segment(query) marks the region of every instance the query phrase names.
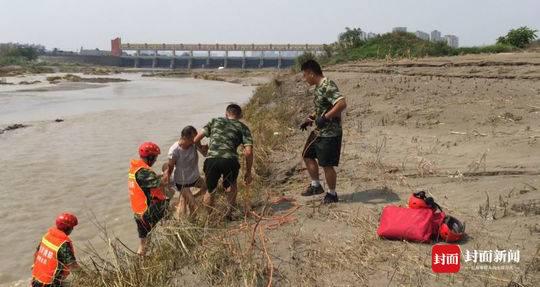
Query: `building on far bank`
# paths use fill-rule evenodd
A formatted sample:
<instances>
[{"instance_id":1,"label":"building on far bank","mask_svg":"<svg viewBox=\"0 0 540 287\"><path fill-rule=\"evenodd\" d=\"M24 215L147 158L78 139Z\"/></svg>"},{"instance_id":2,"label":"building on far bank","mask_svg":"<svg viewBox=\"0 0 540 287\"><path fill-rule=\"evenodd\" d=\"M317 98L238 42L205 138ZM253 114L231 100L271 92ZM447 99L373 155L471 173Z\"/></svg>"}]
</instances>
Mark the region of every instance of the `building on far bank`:
<instances>
[{"instance_id":1,"label":"building on far bank","mask_svg":"<svg viewBox=\"0 0 540 287\"><path fill-rule=\"evenodd\" d=\"M407 27L394 27L392 30L392 32L407 32Z\"/></svg>"},{"instance_id":2,"label":"building on far bank","mask_svg":"<svg viewBox=\"0 0 540 287\"><path fill-rule=\"evenodd\" d=\"M429 41L430 40L430 36L429 34L422 31L418 31L420 30L416 31L415 35L419 38L423 40Z\"/></svg>"},{"instance_id":3,"label":"building on far bank","mask_svg":"<svg viewBox=\"0 0 540 287\"><path fill-rule=\"evenodd\" d=\"M459 45L459 38L457 36L453 35L445 35L444 38L449 46L453 48L457 48Z\"/></svg>"},{"instance_id":4,"label":"building on far bank","mask_svg":"<svg viewBox=\"0 0 540 287\"><path fill-rule=\"evenodd\" d=\"M437 30L433 30L431 33L431 41L433 42L437 42L444 41L444 40L441 36L441 32Z\"/></svg>"},{"instance_id":5,"label":"building on far bank","mask_svg":"<svg viewBox=\"0 0 540 287\"><path fill-rule=\"evenodd\" d=\"M91 56L109 56L111 55L111 51L100 50L96 48L97 49L83 49L83 47L82 46L79 53L80 55Z\"/></svg>"}]
</instances>

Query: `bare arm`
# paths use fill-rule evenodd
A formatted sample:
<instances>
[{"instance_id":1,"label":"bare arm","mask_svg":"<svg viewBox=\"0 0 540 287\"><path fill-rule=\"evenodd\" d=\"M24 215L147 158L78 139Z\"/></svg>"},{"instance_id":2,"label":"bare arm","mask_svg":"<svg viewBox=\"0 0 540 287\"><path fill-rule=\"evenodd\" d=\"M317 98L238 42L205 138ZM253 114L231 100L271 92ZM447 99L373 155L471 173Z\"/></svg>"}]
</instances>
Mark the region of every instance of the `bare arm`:
<instances>
[{"instance_id":1,"label":"bare arm","mask_svg":"<svg viewBox=\"0 0 540 287\"><path fill-rule=\"evenodd\" d=\"M168 162L168 166L166 176L167 179L170 179L171 176L176 163L176 160L174 159L169 159Z\"/></svg>"},{"instance_id":2,"label":"bare arm","mask_svg":"<svg viewBox=\"0 0 540 287\"><path fill-rule=\"evenodd\" d=\"M251 145L248 145L244 147L244 152L246 169L244 177L244 179L247 184L251 183L252 179L252 174L251 174L253 162L253 149Z\"/></svg>"},{"instance_id":3,"label":"bare arm","mask_svg":"<svg viewBox=\"0 0 540 287\"><path fill-rule=\"evenodd\" d=\"M194 143L196 144L200 144L201 141L205 136L203 132L199 132L195 137L194 139Z\"/></svg>"},{"instance_id":4,"label":"bare arm","mask_svg":"<svg viewBox=\"0 0 540 287\"><path fill-rule=\"evenodd\" d=\"M325 114L324 115L325 118L330 119L340 117L343 110L344 111L345 110L347 106L346 102L344 98L338 100L332 108Z\"/></svg>"},{"instance_id":5,"label":"bare arm","mask_svg":"<svg viewBox=\"0 0 540 287\"><path fill-rule=\"evenodd\" d=\"M201 142L199 142L195 144L197 149L202 155L206 157L208 152L208 145L202 145Z\"/></svg>"}]
</instances>

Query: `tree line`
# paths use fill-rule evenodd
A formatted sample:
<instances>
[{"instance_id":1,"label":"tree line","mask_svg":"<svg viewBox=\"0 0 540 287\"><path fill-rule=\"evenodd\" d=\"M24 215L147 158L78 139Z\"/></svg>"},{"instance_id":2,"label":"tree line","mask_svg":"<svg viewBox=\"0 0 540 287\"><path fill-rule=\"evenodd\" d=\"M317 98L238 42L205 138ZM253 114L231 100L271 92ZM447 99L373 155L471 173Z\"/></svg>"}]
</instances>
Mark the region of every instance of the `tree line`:
<instances>
[{"instance_id":1,"label":"tree line","mask_svg":"<svg viewBox=\"0 0 540 287\"><path fill-rule=\"evenodd\" d=\"M453 48L447 45L445 41L437 42L433 42L420 39L414 33L400 32L393 32L375 36L376 37L367 40L362 37L363 31L359 28L352 28L346 27L344 32L340 33L336 42L324 46L324 54L316 56L310 53L306 53L298 57L297 64L301 63L308 59L318 58L321 62L329 64L353 60L372 58L403 58L433 56L447 56L467 54L511 52L520 49L526 48L535 42L537 30L524 26L515 29L511 29L507 34L498 38L495 44L486 46L474 47L465 47Z\"/></svg>"}]
</instances>

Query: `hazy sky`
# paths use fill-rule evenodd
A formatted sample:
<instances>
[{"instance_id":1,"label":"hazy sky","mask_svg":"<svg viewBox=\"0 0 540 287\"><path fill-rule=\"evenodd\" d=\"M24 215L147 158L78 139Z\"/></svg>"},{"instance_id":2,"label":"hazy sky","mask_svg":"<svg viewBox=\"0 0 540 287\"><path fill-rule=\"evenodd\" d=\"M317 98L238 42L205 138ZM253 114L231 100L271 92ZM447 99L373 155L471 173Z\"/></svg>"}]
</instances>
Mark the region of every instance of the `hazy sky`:
<instances>
[{"instance_id":1,"label":"hazy sky","mask_svg":"<svg viewBox=\"0 0 540 287\"><path fill-rule=\"evenodd\" d=\"M145 0L0 0L0 42L40 43L50 49L54 47L69 50L76 50L80 47L110 49L110 39L120 36L124 42L171 43L327 43L334 42L338 34L347 26L379 33L386 32L395 26L405 26L411 31L422 30L428 32L434 29L440 30L443 34L455 34L460 38L460 45L479 45L493 43L497 37L513 28L525 25L540 30L540 0L416 0L275 0L271 1L255 0Z\"/></svg>"}]
</instances>

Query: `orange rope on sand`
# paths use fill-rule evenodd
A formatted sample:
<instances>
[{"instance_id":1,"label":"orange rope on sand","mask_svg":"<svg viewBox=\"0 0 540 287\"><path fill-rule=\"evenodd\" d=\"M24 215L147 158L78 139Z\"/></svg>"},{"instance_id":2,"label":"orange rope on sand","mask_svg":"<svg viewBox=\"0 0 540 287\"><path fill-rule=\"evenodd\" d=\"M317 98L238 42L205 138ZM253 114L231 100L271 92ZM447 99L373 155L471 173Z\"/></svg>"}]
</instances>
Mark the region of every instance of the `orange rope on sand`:
<instances>
[{"instance_id":1,"label":"orange rope on sand","mask_svg":"<svg viewBox=\"0 0 540 287\"><path fill-rule=\"evenodd\" d=\"M300 206L294 198L288 197L283 196L271 201L271 205L274 205L285 202L290 202L293 206L287 210L285 214L276 215L267 217L260 215L254 211L248 212L259 221L259 226L269 229L274 229L282 225L288 223L293 222L297 219L291 215L300 208ZM236 228L229 230L229 233L235 233L250 227L251 224L246 220L239 224Z\"/></svg>"},{"instance_id":2,"label":"orange rope on sand","mask_svg":"<svg viewBox=\"0 0 540 287\"><path fill-rule=\"evenodd\" d=\"M259 235L263 248L263 250L267 259L270 271L267 287L268 287L272 286L273 270L273 263L267 251L265 239L264 230L265 229L261 228L259 230Z\"/></svg>"},{"instance_id":3,"label":"orange rope on sand","mask_svg":"<svg viewBox=\"0 0 540 287\"><path fill-rule=\"evenodd\" d=\"M281 203L288 202L292 204L292 206L284 211L286 213L281 213L277 215L269 216L262 216L253 210L249 212L256 220L255 224L251 223L246 219L235 227L227 231L227 234L236 234L242 231L248 230L252 230L251 237L251 247L246 252L251 252L255 244L257 233L262 246L262 250L268 262L269 271L269 275L267 287L272 286L273 276L273 263L267 249L265 231L266 229L273 230L285 224L293 222L297 219L293 215L294 212L300 208L300 206L293 197L282 196L272 200L271 200L269 205L276 205ZM232 247L230 251L233 251Z\"/></svg>"},{"instance_id":4,"label":"orange rope on sand","mask_svg":"<svg viewBox=\"0 0 540 287\"><path fill-rule=\"evenodd\" d=\"M293 198L283 196L271 201L271 204L274 205L285 202L290 202L294 205L286 213L282 215L278 215L267 217L260 216L260 215L253 211L251 211L251 214L260 220L270 221L263 226L269 229L274 229L284 224L292 222L296 220L296 218L291 216L296 210L300 208L300 207Z\"/></svg>"},{"instance_id":5,"label":"orange rope on sand","mask_svg":"<svg viewBox=\"0 0 540 287\"><path fill-rule=\"evenodd\" d=\"M268 282L267 287L272 286L273 274L273 263L268 253L266 245L266 239L264 231L266 229L273 230L284 224L292 222L297 219L291 215L301 207L297 204L296 200L290 197L285 197L283 196L271 201L271 205L276 205L285 202L290 202L294 205L283 215L278 215L267 217L263 217L252 210L251 214L256 217L258 221L255 227L259 229L259 236L262 246L265 255L268 262L269 274ZM262 221L267 221L266 223L262 223Z\"/></svg>"}]
</instances>

